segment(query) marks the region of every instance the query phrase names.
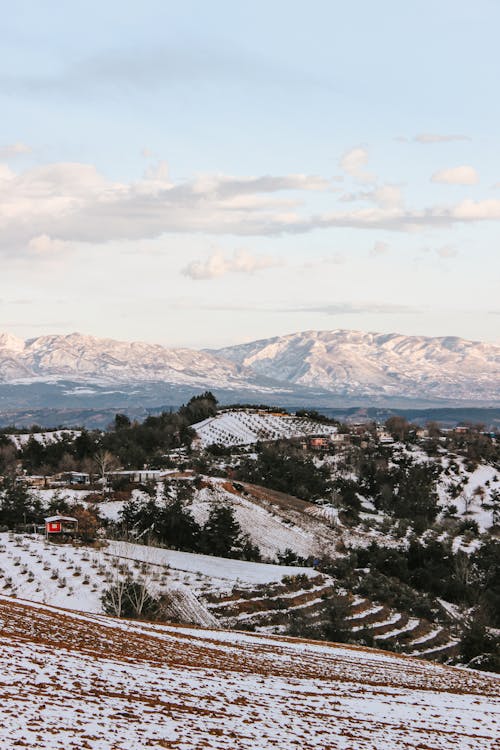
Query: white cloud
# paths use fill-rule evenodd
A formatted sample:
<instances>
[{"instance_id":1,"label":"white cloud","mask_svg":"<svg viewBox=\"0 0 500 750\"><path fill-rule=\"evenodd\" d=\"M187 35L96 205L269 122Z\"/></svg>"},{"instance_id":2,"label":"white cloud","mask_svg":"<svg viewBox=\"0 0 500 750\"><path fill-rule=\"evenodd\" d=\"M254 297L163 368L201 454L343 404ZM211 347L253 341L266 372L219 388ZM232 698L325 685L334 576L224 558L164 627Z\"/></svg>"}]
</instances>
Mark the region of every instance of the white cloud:
<instances>
[{"instance_id":1,"label":"white cloud","mask_svg":"<svg viewBox=\"0 0 500 750\"><path fill-rule=\"evenodd\" d=\"M110 180L100 174L92 164L56 163L29 169L18 173L0 163L0 254L32 252L27 246L33 238L47 236L53 241L100 244L112 241L126 240L131 242L157 238L167 233L204 233L213 235L268 236L303 233L335 227L400 231L449 227L457 223L500 220L500 199L466 200L452 205L432 205L420 208L408 208L403 204L400 188L390 185L383 185L349 197L369 201L372 205L345 211L313 212L303 203L305 191L324 189L324 195L330 195L330 183L321 177L301 175L238 177L223 175L203 175L181 183L172 182L163 166L138 181L126 183ZM299 191L293 198L288 194L292 190Z\"/></svg>"},{"instance_id":2,"label":"white cloud","mask_svg":"<svg viewBox=\"0 0 500 750\"><path fill-rule=\"evenodd\" d=\"M344 202L350 202L367 201L386 209L395 209L400 207L403 203L403 197L401 189L395 185L386 184L376 187L371 190L355 192L356 193L346 193L339 197L339 201Z\"/></svg>"},{"instance_id":3,"label":"white cloud","mask_svg":"<svg viewBox=\"0 0 500 750\"><path fill-rule=\"evenodd\" d=\"M44 256L59 254L67 249L67 243L58 239L54 239L45 234L43 234L32 238L28 243L28 248L29 252L35 255Z\"/></svg>"},{"instance_id":4,"label":"white cloud","mask_svg":"<svg viewBox=\"0 0 500 750\"><path fill-rule=\"evenodd\" d=\"M422 133L415 136L413 140L416 142L423 144L430 144L447 142L460 141L470 141L471 139L469 136L460 134L442 134L426 133Z\"/></svg>"},{"instance_id":5,"label":"white cloud","mask_svg":"<svg viewBox=\"0 0 500 750\"><path fill-rule=\"evenodd\" d=\"M182 273L194 280L208 280L222 277L230 273L236 273L251 274L259 270L273 268L283 264L277 259L269 256L254 255L245 250L241 249L234 252L231 256L227 256L220 250L213 252L205 261L194 261L189 264L183 269Z\"/></svg>"},{"instance_id":6,"label":"white cloud","mask_svg":"<svg viewBox=\"0 0 500 750\"><path fill-rule=\"evenodd\" d=\"M365 172L364 169L369 159L369 155L367 150L361 147L357 147L350 150L343 155L339 163L342 170L360 182L366 183L376 181L376 177L373 173Z\"/></svg>"},{"instance_id":7,"label":"white cloud","mask_svg":"<svg viewBox=\"0 0 500 750\"><path fill-rule=\"evenodd\" d=\"M374 314L409 314L422 312L420 308L412 306L397 304L370 302L353 303L351 302L338 302L340 303L327 304L315 306L291 308L284 310L288 312L310 312L319 313L327 315Z\"/></svg>"},{"instance_id":8,"label":"white cloud","mask_svg":"<svg viewBox=\"0 0 500 750\"><path fill-rule=\"evenodd\" d=\"M441 183L461 185L471 185L479 183L479 175L474 167L466 165L445 169L439 171L433 174L431 180L435 183Z\"/></svg>"},{"instance_id":9,"label":"white cloud","mask_svg":"<svg viewBox=\"0 0 500 750\"><path fill-rule=\"evenodd\" d=\"M488 199L480 201L465 200L460 203L453 209L452 214L453 218L459 221L473 221L500 220L500 199Z\"/></svg>"},{"instance_id":10,"label":"white cloud","mask_svg":"<svg viewBox=\"0 0 500 750\"><path fill-rule=\"evenodd\" d=\"M21 142L17 142L17 143L0 146L0 159L4 159L7 160L11 158L21 155L26 154L31 152L31 147Z\"/></svg>"}]
</instances>

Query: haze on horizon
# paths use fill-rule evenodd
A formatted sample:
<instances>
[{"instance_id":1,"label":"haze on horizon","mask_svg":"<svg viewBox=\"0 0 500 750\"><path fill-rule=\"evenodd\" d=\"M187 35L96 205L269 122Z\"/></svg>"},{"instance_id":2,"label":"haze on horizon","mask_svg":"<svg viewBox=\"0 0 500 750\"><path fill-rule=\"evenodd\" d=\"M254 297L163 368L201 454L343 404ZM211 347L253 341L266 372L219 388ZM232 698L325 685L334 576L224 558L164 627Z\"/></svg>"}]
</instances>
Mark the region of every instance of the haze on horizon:
<instances>
[{"instance_id":1,"label":"haze on horizon","mask_svg":"<svg viewBox=\"0 0 500 750\"><path fill-rule=\"evenodd\" d=\"M0 97L3 118L0 140L0 330L22 338L76 331L100 337L157 342L171 346L216 347L303 330L336 328L464 338L500 342L500 140L498 86L500 6L492 0L402 4L394 0L302 3L279 0L247 4L188 0L180 6L155 0L97 3L22 0L2 11Z\"/></svg>"}]
</instances>

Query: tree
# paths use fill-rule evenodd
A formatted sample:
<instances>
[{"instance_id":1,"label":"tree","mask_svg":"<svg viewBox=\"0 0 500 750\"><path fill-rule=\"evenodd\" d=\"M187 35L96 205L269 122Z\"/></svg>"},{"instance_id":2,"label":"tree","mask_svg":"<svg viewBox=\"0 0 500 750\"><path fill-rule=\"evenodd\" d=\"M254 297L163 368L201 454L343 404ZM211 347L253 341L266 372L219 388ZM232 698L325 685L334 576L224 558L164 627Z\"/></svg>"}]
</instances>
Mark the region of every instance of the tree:
<instances>
[{"instance_id":1,"label":"tree","mask_svg":"<svg viewBox=\"0 0 500 750\"><path fill-rule=\"evenodd\" d=\"M203 527L201 535L201 550L207 554L223 557L235 557L242 544L242 530L235 518L233 509L228 505L218 503L213 505L209 513L208 519Z\"/></svg>"},{"instance_id":2,"label":"tree","mask_svg":"<svg viewBox=\"0 0 500 750\"><path fill-rule=\"evenodd\" d=\"M438 496L436 490L436 468L431 465L410 462L394 469L391 475L391 479L396 488L392 501L391 509L396 517L410 519L416 531L423 531L434 521L438 514Z\"/></svg>"},{"instance_id":3,"label":"tree","mask_svg":"<svg viewBox=\"0 0 500 750\"><path fill-rule=\"evenodd\" d=\"M214 395L209 391L207 391L200 395L192 397L187 404L182 406L179 410L179 415L185 419L189 425L194 424L205 419L216 415L218 402Z\"/></svg>"},{"instance_id":4,"label":"tree","mask_svg":"<svg viewBox=\"0 0 500 750\"><path fill-rule=\"evenodd\" d=\"M386 419L385 426L386 428L393 438L402 442L406 440L411 430L411 425L405 417L397 415L395 415Z\"/></svg>"},{"instance_id":5,"label":"tree","mask_svg":"<svg viewBox=\"0 0 500 750\"><path fill-rule=\"evenodd\" d=\"M127 429L131 426L131 422L129 417L125 414L117 413L114 420L114 427L115 431L123 429Z\"/></svg>"},{"instance_id":6,"label":"tree","mask_svg":"<svg viewBox=\"0 0 500 750\"><path fill-rule=\"evenodd\" d=\"M94 457L94 463L102 481L102 491L104 494L106 483L106 474L118 468L119 464L117 459L109 450L102 449L96 453Z\"/></svg>"},{"instance_id":7,"label":"tree","mask_svg":"<svg viewBox=\"0 0 500 750\"><path fill-rule=\"evenodd\" d=\"M475 610L468 618L463 629L460 642L460 654L461 658L466 665L485 670L499 672L500 670L500 657L499 653L500 639L487 629L483 613L479 610Z\"/></svg>"},{"instance_id":8,"label":"tree","mask_svg":"<svg viewBox=\"0 0 500 750\"><path fill-rule=\"evenodd\" d=\"M71 508L71 515L76 518L78 522L78 533L82 540L89 543L95 539L99 525L99 521L96 512L88 509L79 503Z\"/></svg>"},{"instance_id":9,"label":"tree","mask_svg":"<svg viewBox=\"0 0 500 750\"><path fill-rule=\"evenodd\" d=\"M188 508L186 499L177 493L173 498L169 499L159 513L157 530L161 542L169 546L186 551L198 551L198 546L200 534L200 527L192 515Z\"/></svg>"},{"instance_id":10,"label":"tree","mask_svg":"<svg viewBox=\"0 0 500 750\"><path fill-rule=\"evenodd\" d=\"M147 585L147 578L143 576L138 580L134 580L130 574L122 576L117 573L111 586L104 591L101 598L104 613L117 617L133 619L156 619L159 611L159 601L150 592Z\"/></svg>"},{"instance_id":11,"label":"tree","mask_svg":"<svg viewBox=\"0 0 500 750\"><path fill-rule=\"evenodd\" d=\"M270 446L263 446L259 451L256 459L250 458L242 461L237 471L237 478L296 496L305 500L313 501L324 497L330 492L331 486L330 470L325 466L317 467L312 459L304 456L300 450L294 448L289 444L278 444Z\"/></svg>"},{"instance_id":12,"label":"tree","mask_svg":"<svg viewBox=\"0 0 500 750\"><path fill-rule=\"evenodd\" d=\"M327 608L328 618L322 629L322 635L325 640L339 642L348 642L352 625L347 618L349 613L349 606L346 598L338 595L334 595L329 599Z\"/></svg>"},{"instance_id":13,"label":"tree","mask_svg":"<svg viewBox=\"0 0 500 750\"><path fill-rule=\"evenodd\" d=\"M9 440L9 443L0 445L0 475L5 475L7 474L14 475L16 470L17 460L17 451L14 445Z\"/></svg>"},{"instance_id":14,"label":"tree","mask_svg":"<svg viewBox=\"0 0 500 750\"><path fill-rule=\"evenodd\" d=\"M37 523L42 520L42 505L38 496L29 490L23 482L16 481L15 477L6 477L0 486L0 524L12 529L21 524Z\"/></svg>"}]
</instances>

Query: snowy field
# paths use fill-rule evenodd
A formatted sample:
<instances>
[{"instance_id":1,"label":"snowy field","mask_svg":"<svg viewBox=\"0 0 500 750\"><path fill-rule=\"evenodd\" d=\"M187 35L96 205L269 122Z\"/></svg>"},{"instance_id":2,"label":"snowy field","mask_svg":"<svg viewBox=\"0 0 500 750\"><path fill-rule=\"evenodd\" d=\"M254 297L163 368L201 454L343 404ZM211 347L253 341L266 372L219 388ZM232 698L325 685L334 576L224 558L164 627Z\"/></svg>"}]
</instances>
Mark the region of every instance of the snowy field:
<instances>
[{"instance_id":1,"label":"snowy field","mask_svg":"<svg viewBox=\"0 0 500 750\"><path fill-rule=\"evenodd\" d=\"M226 632L153 625L71 613L0 597L0 704L2 708L0 750L22 747L40 750L159 750L163 748L223 750L414 750L495 750L500 732L500 681L497 676L439 666L414 659L372 650Z\"/></svg>"},{"instance_id":2,"label":"snowy field","mask_svg":"<svg viewBox=\"0 0 500 750\"><path fill-rule=\"evenodd\" d=\"M222 412L213 418L209 418L192 426L200 439L202 447L213 444L228 446L248 445L261 441L268 441L291 438L304 437L311 435L333 435L338 431L334 425L321 424L305 418L299 418L289 415L273 414L251 410L237 410L239 411Z\"/></svg>"},{"instance_id":3,"label":"snowy field","mask_svg":"<svg viewBox=\"0 0 500 750\"><path fill-rule=\"evenodd\" d=\"M243 584L256 585L281 581L283 576L303 574L311 578L318 576L317 572L310 568L273 565L236 560L151 547L118 541L110 541L107 549L110 554L122 558L143 561L153 564L167 566L172 569L184 573L206 576L210 578L213 585L225 589L228 585Z\"/></svg>"},{"instance_id":4,"label":"snowy field","mask_svg":"<svg viewBox=\"0 0 500 750\"><path fill-rule=\"evenodd\" d=\"M101 599L104 590L126 575L137 578L144 575L144 568L139 564L145 562L147 585L153 594L160 596L175 588L188 597L188 590L194 597L230 591L235 585L252 588L256 585L280 582L285 575L304 574L312 578L318 575L313 569L262 564L174 551L123 542L111 542L100 550L48 543L40 536L0 533L0 590L5 594L19 598L71 609L94 613L102 612Z\"/></svg>"},{"instance_id":5,"label":"snowy field","mask_svg":"<svg viewBox=\"0 0 500 750\"><path fill-rule=\"evenodd\" d=\"M32 439L43 445L47 445L61 441L63 439L68 439L72 440L79 436L82 432L75 430L64 429L60 430L30 433L7 434L7 436L14 444L17 450L21 449Z\"/></svg>"}]
</instances>

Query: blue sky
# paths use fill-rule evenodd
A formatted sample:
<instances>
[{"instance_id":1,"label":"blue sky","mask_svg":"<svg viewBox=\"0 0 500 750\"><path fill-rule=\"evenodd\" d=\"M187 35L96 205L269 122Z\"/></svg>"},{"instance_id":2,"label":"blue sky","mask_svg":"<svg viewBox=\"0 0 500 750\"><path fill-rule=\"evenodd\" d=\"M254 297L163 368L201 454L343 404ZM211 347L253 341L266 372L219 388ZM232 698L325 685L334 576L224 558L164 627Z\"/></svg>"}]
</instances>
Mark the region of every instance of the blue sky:
<instances>
[{"instance_id":1,"label":"blue sky","mask_svg":"<svg viewBox=\"0 0 500 750\"><path fill-rule=\"evenodd\" d=\"M0 136L0 308L3 329L22 337L78 330L100 336L157 341L170 345L215 346L307 329L343 328L431 335L456 335L499 342L500 108L498 96L500 5L496 2L335 2L152 2L45 2L2 7L0 86L1 123Z\"/></svg>"}]
</instances>

